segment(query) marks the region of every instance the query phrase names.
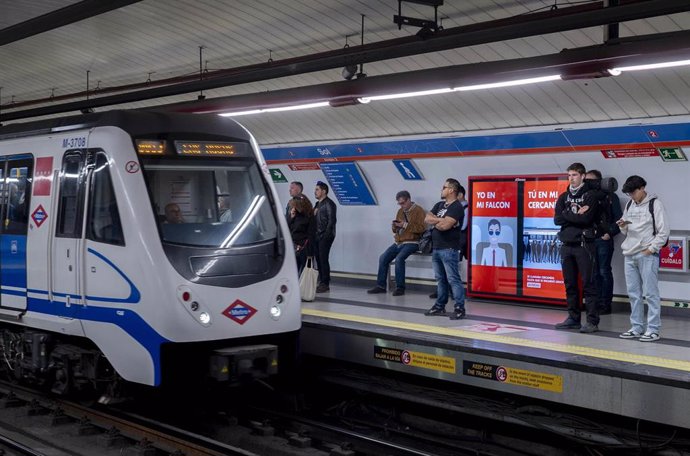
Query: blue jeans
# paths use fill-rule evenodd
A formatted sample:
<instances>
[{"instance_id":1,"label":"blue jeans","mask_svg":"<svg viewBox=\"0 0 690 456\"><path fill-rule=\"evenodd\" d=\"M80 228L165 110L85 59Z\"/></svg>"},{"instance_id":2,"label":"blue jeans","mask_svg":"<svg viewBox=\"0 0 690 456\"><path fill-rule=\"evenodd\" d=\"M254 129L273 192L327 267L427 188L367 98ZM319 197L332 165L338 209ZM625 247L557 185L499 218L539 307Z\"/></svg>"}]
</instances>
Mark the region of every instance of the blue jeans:
<instances>
[{"instance_id":1,"label":"blue jeans","mask_svg":"<svg viewBox=\"0 0 690 456\"><path fill-rule=\"evenodd\" d=\"M433 307L445 309L448 299L449 286L451 288L455 299L455 310L464 310L465 306L465 291L460 278L458 269L459 257L458 250L454 249L444 249L440 250L434 249L432 253L432 264L437 284L437 299Z\"/></svg>"},{"instance_id":2,"label":"blue jeans","mask_svg":"<svg viewBox=\"0 0 690 456\"><path fill-rule=\"evenodd\" d=\"M611 263L614 250L614 244L613 239L605 240L596 238L595 243L596 250L597 266L594 279L597 290L598 304L599 310L611 310L613 294L613 277Z\"/></svg>"},{"instance_id":3,"label":"blue jeans","mask_svg":"<svg viewBox=\"0 0 690 456\"><path fill-rule=\"evenodd\" d=\"M630 322L633 330L640 333L645 332L643 296L647 299L648 308L647 326L646 331L652 333L659 333L661 324L660 317L660 297L658 286L659 254L645 255L638 253L630 256L625 256L625 274L628 294L631 306Z\"/></svg>"},{"instance_id":4,"label":"blue jeans","mask_svg":"<svg viewBox=\"0 0 690 456\"><path fill-rule=\"evenodd\" d=\"M395 259L395 272L396 288L405 289L405 262L407 258L418 250L418 244L414 243L406 243L398 245L394 243L380 256L379 261L377 280L377 286L381 288L385 289L387 280L388 270L390 263Z\"/></svg>"}]
</instances>

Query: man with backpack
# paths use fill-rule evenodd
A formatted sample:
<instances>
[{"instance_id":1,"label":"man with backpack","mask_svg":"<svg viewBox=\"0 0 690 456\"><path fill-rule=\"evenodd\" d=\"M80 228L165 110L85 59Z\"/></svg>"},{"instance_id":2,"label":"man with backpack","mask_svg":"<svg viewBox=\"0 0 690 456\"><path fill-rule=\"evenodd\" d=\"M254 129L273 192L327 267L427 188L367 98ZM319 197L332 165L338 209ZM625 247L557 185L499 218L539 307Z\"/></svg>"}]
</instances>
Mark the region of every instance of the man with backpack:
<instances>
[{"instance_id":1,"label":"man with backpack","mask_svg":"<svg viewBox=\"0 0 690 456\"><path fill-rule=\"evenodd\" d=\"M614 237L621 231L615 222L622 217L622 211L619 199L614 193L617 188L617 182L612 178L608 178L604 181L613 183L613 187L605 185L600 171L595 169L587 171L585 179L599 189L598 195L600 210L595 242L597 266L594 275L595 286L597 290L599 315L606 315L611 314L614 283L611 263L614 250Z\"/></svg>"},{"instance_id":2,"label":"man with backpack","mask_svg":"<svg viewBox=\"0 0 690 456\"><path fill-rule=\"evenodd\" d=\"M642 343L660 340L660 296L658 286L659 251L668 241L670 229L667 223L667 216L663 205L657 197L646 192L646 180L640 176L632 175L625 182L621 190L632 199L626 205L622 218L616 222L626 237L621 246L625 261L624 265L627 289L631 307L631 328L618 337L628 339L638 338ZM646 328L645 329L643 297L647 298L648 312Z\"/></svg>"}]
</instances>

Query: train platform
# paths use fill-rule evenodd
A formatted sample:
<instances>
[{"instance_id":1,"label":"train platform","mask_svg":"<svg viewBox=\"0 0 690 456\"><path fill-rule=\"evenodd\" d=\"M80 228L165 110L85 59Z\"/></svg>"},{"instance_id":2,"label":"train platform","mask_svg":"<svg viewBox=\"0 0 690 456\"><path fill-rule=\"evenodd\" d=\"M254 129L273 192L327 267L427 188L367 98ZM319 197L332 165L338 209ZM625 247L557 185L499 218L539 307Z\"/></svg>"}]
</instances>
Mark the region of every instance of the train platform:
<instances>
[{"instance_id":1,"label":"train platform","mask_svg":"<svg viewBox=\"0 0 690 456\"><path fill-rule=\"evenodd\" d=\"M582 334L575 330L555 330L554 325L566 318L565 308L488 302L468 299L466 319L454 321L447 317L423 315L433 302L424 291L409 291L403 296L393 297L390 293L369 295L364 286L332 284L329 293L319 294L314 302L303 302L302 351L307 354L417 375L647 420L690 429L690 319L671 315L662 317L661 339L654 342L620 339L619 334L630 328L628 312L623 310L602 316L598 333Z\"/></svg>"}]
</instances>

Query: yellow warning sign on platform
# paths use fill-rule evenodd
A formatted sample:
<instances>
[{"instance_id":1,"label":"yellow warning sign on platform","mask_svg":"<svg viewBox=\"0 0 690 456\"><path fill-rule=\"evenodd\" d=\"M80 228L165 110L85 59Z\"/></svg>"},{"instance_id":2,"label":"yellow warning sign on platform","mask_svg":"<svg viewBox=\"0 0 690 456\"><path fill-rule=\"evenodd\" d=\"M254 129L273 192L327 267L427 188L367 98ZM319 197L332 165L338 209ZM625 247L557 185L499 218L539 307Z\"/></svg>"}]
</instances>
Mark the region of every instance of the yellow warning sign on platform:
<instances>
[{"instance_id":1,"label":"yellow warning sign on platform","mask_svg":"<svg viewBox=\"0 0 690 456\"><path fill-rule=\"evenodd\" d=\"M437 355L426 353L379 346L374 346L374 358L379 360L399 363L413 367L429 369L453 374L456 373L456 365L455 358L451 357Z\"/></svg>"},{"instance_id":2,"label":"yellow warning sign on platform","mask_svg":"<svg viewBox=\"0 0 690 456\"><path fill-rule=\"evenodd\" d=\"M463 375L471 377L476 377L508 384L532 388L559 393L563 392L563 377L559 375L545 373L489 364L469 361L463 361Z\"/></svg>"}]
</instances>

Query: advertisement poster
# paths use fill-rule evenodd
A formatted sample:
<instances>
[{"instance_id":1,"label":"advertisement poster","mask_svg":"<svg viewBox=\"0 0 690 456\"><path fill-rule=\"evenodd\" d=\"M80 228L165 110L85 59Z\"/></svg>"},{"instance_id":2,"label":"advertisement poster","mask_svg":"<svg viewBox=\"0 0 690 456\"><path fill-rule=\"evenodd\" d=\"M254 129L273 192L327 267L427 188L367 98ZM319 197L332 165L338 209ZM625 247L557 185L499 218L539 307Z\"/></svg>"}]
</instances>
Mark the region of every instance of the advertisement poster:
<instances>
[{"instance_id":1,"label":"advertisement poster","mask_svg":"<svg viewBox=\"0 0 690 456\"><path fill-rule=\"evenodd\" d=\"M567 184L565 176L494 176L470 177L469 182L471 232L470 237L471 255L468 271L468 292L470 296L525 300L559 304L565 304L565 291L560 262L560 242L557 237L558 229L553 222L555 202Z\"/></svg>"},{"instance_id":2,"label":"advertisement poster","mask_svg":"<svg viewBox=\"0 0 690 456\"><path fill-rule=\"evenodd\" d=\"M564 189L564 180L525 180L524 187L522 229L523 252L522 257L522 295L546 298L565 299L565 292L563 276L560 261L560 243L557 236L559 229L553 222L555 203L559 195Z\"/></svg>"}]
</instances>

